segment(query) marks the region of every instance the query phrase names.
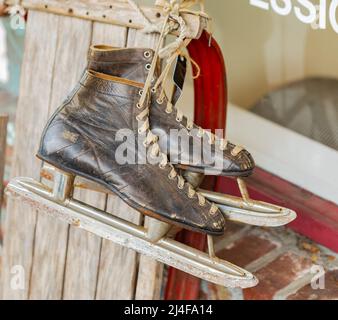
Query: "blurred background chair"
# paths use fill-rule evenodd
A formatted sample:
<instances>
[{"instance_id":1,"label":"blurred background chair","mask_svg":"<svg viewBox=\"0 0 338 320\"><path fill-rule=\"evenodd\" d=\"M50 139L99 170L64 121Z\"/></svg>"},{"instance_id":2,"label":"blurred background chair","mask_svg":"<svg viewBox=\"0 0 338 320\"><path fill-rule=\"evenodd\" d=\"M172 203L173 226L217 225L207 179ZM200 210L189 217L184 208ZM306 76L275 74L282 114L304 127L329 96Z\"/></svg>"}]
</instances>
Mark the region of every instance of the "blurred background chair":
<instances>
[{"instance_id":1,"label":"blurred background chair","mask_svg":"<svg viewBox=\"0 0 338 320\"><path fill-rule=\"evenodd\" d=\"M329 78L321 78L311 78L291 83L267 94L253 106L252 111L257 114L282 126L290 129L338 151L338 80Z\"/></svg>"}]
</instances>

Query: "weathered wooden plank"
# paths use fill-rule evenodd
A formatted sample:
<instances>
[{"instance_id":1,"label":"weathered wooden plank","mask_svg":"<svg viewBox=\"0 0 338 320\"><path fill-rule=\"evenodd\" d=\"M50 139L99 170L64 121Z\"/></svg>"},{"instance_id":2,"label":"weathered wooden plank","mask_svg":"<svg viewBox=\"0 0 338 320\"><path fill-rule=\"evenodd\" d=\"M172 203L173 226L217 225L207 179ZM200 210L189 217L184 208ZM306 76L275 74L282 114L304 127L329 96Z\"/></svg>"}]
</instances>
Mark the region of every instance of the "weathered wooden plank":
<instances>
[{"instance_id":1,"label":"weathered wooden plank","mask_svg":"<svg viewBox=\"0 0 338 320\"><path fill-rule=\"evenodd\" d=\"M3 195L3 184L4 170L5 164L6 146L7 126L8 120L8 116L6 115L0 115L0 210L1 212L1 207Z\"/></svg>"},{"instance_id":2,"label":"weathered wooden plank","mask_svg":"<svg viewBox=\"0 0 338 320\"><path fill-rule=\"evenodd\" d=\"M127 32L127 28L119 26L109 25L107 25L103 23L98 23L98 22L93 24L93 28L92 43L95 44L105 44L114 46L119 47L125 47L126 43Z\"/></svg>"},{"instance_id":3,"label":"weathered wooden plank","mask_svg":"<svg viewBox=\"0 0 338 320\"><path fill-rule=\"evenodd\" d=\"M158 300L160 299L163 277L164 265L154 260L149 257L142 255L140 255L139 267L138 274L138 279L136 289L135 300ZM149 220L147 216L144 223L147 227Z\"/></svg>"},{"instance_id":4,"label":"weathered wooden plank","mask_svg":"<svg viewBox=\"0 0 338 320\"><path fill-rule=\"evenodd\" d=\"M140 257L136 291L135 299L141 300L152 299L159 299L160 295L160 289L162 281L163 265L152 259L144 256L145 257ZM129 29L128 36L127 47L155 48L156 44L158 40L158 35L148 35L139 30ZM144 223L147 223L148 218L146 218Z\"/></svg>"},{"instance_id":5,"label":"weathered wooden plank","mask_svg":"<svg viewBox=\"0 0 338 320\"><path fill-rule=\"evenodd\" d=\"M132 29L128 29L128 34L127 47L149 48L155 48L157 41L159 37L157 34L147 34L145 33L141 30Z\"/></svg>"},{"instance_id":6,"label":"weathered wooden plank","mask_svg":"<svg viewBox=\"0 0 338 320\"><path fill-rule=\"evenodd\" d=\"M136 253L80 230L72 228L68 231L68 226L41 213L36 219L36 213L24 205L11 200L11 220L5 225L11 230L20 231L20 238L7 236L9 245L5 249L3 286L4 298L25 299L58 299L62 297L66 299L80 298L87 299L133 299L135 296L138 261ZM91 23L87 21L51 15L32 11L30 15L27 31L27 39L34 38L27 47L24 68L33 68L24 74L23 85L20 100L26 115L18 118L18 125L29 124L29 148L25 147L26 152L22 153L23 141L17 145L16 164L12 175L26 175L38 178L40 163L33 158L42 130L50 114L60 103L78 79L85 65L85 60L91 36ZM127 28L98 23L94 23L93 44L102 42L116 46L123 46L127 43L131 46L154 46L155 42L154 37L139 33L141 39L139 39L135 30L130 30L127 42ZM138 224L142 223L142 216L130 208L116 197L110 196L107 208L109 212L116 212L124 218ZM24 290L14 290L10 289L11 267L18 264L23 265L26 274ZM103 209L105 205L106 196L89 191L85 193L76 193L77 198ZM140 293L146 286L152 296L156 289L153 281L149 286L145 276L138 288ZM44 37L37 39L30 32L32 27L35 35L41 33L35 30L54 30L51 32L43 32ZM148 265L155 270L158 266L151 261L142 263L145 271ZM18 132L18 138L24 139L27 133L27 128ZM39 40L44 42L43 53ZM21 212L27 212L23 217L19 216ZM69 59L69 52L72 52L72 59ZM27 114L31 115L32 119L27 119ZM36 118L40 124L36 127ZM23 250L24 243L28 251ZM21 224L25 218L27 223ZM23 100L28 95L29 99Z\"/></svg>"},{"instance_id":7,"label":"weathered wooden plank","mask_svg":"<svg viewBox=\"0 0 338 320\"><path fill-rule=\"evenodd\" d=\"M35 157L41 133L48 118L48 108L50 101L51 88L57 40L57 29L59 17L38 12L31 12L27 25L26 34L25 51L22 72L21 84L16 121L16 139L12 172L12 176L29 176L39 179L39 174L41 163ZM3 299L27 299L28 295L34 243L36 220L36 211L19 202L9 199L4 225L4 241L2 283ZM18 265L24 269L24 287L19 289L11 288L12 268Z\"/></svg>"},{"instance_id":8,"label":"weathered wooden plank","mask_svg":"<svg viewBox=\"0 0 338 320\"><path fill-rule=\"evenodd\" d=\"M120 299L127 300L134 299L138 264L138 256L136 252L115 244L108 240L103 240L102 246L96 299L107 299L116 300ZM137 224L141 224L141 215L136 211L131 208L116 196L109 196L107 207L107 211L115 215L123 218Z\"/></svg>"},{"instance_id":9,"label":"weathered wooden plank","mask_svg":"<svg viewBox=\"0 0 338 320\"><path fill-rule=\"evenodd\" d=\"M48 235L51 240L48 245L40 246L41 258L50 264L49 271L45 265L40 273L47 273L52 279L46 287L50 286L52 293L43 288L44 281L39 278L39 272L36 273L38 277L35 284L34 280L35 273L32 274L32 298L48 296L53 299L59 299L64 296L68 298L73 294L78 298L92 298L95 291L95 282L86 281L90 276L96 278L96 274L90 273L93 264L97 266L97 262L93 253L94 263L90 260L83 261L83 256L87 257L87 253L89 248L97 252L97 261L98 259L100 242L99 238L86 232L71 229L65 224L50 218L42 214L39 218L37 229L37 241L41 231L41 241L35 242L43 242L44 233L48 230ZM56 59L56 67L54 75L53 92L51 108L51 113L58 106L78 81L85 67L88 48L91 40L92 22L64 17L60 17L59 38ZM94 193L80 194L75 194L82 200L102 208L98 203L102 200ZM82 290L83 282L86 286L87 290ZM51 253L46 253L42 256L45 250ZM103 198L103 207L105 203L105 198ZM41 293L41 289L46 291ZM80 291L82 296L78 296ZM76 269L72 270L75 265ZM34 261L34 268L36 264Z\"/></svg>"},{"instance_id":10,"label":"weathered wooden plank","mask_svg":"<svg viewBox=\"0 0 338 320\"><path fill-rule=\"evenodd\" d=\"M21 5L27 9L38 10L55 14L69 16L94 21L116 25L127 27L135 29L140 29L144 28L145 24L143 17L124 0L117 0L113 1L103 0L98 1L86 0L22 0ZM207 22L206 18L201 16L188 13L183 13L182 15L187 24L187 38L199 38L203 29L205 29ZM142 7L142 9L149 20L153 23L157 24L164 20L164 16L162 7ZM13 4L16 0L6 0L6 4Z\"/></svg>"},{"instance_id":11,"label":"weathered wooden plank","mask_svg":"<svg viewBox=\"0 0 338 320\"><path fill-rule=\"evenodd\" d=\"M67 249L68 239L68 225L62 222L49 217L43 213L40 213L37 220L34 253L33 266L31 274L30 295L30 299L59 299L62 297ZM49 117L53 112L59 106L72 89L79 79L85 67L87 50L90 45L92 22L66 17L59 17L59 23L57 29L58 37L54 67L52 87L51 102L49 108ZM78 248L78 252L82 252L81 248ZM44 49L40 46L39 51ZM43 14L50 16L47 12ZM40 28L45 29L42 24ZM68 247L68 252L72 249ZM82 266L85 272L85 266ZM47 33L51 32L47 29Z\"/></svg>"},{"instance_id":12,"label":"weathered wooden plank","mask_svg":"<svg viewBox=\"0 0 338 320\"><path fill-rule=\"evenodd\" d=\"M135 291L135 281L137 273L137 254L133 251L126 249L107 240L102 240L102 245L97 286L96 299L133 299ZM125 47L127 39L127 28L99 23L95 23L93 29L93 36L92 40L93 44L105 44L120 47ZM128 206L116 196L110 195L107 204L106 212L114 213L125 219L133 222L139 225L141 217L140 214Z\"/></svg>"},{"instance_id":13,"label":"weathered wooden plank","mask_svg":"<svg viewBox=\"0 0 338 320\"><path fill-rule=\"evenodd\" d=\"M84 230L71 226L69 232L69 238L67 256L67 260L65 269L65 273L63 299L71 300L76 299L91 300L95 299L97 283L97 276L100 259L101 244L102 242L101 238ZM97 208L104 210L106 205L106 195L104 194L90 191L76 190L74 197Z\"/></svg>"},{"instance_id":14,"label":"weathered wooden plank","mask_svg":"<svg viewBox=\"0 0 338 320\"><path fill-rule=\"evenodd\" d=\"M135 300L159 300L161 297L161 290L163 281L163 277L164 265L144 255L140 255L138 278L135 297Z\"/></svg>"}]
</instances>

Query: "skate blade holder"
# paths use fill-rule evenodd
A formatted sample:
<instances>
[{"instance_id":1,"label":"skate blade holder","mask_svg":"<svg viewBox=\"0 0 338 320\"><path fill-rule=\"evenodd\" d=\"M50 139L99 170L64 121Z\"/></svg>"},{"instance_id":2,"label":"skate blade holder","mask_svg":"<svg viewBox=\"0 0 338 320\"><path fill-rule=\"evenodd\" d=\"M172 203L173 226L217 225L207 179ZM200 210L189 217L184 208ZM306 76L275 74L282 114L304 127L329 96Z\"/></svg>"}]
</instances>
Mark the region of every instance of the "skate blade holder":
<instances>
[{"instance_id":1,"label":"skate blade holder","mask_svg":"<svg viewBox=\"0 0 338 320\"><path fill-rule=\"evenodd\" d=\"M242 198L205 190L199 190L208 200L216 203L228 220L256 226L273 227L277 227L285 225L295 220L297 216L296 212L290 209L264 202L251 199L246 185L243 179L238 178L237 181Z\"/></svg>"},{"instance_id":2,"label":"skate blade holder","mask_svg":"<svg viewBox=\"0 0 338 320\"><path fill-rule=\"evenodd\" d=\"M199 191L209 200L217 204L220 209L229 221L237 222L255 226L273 227L277 227L285 225L295 220L297 216L294 211L286 208L264 202L251 199L245 183L243 179L240 178L236 180L242 197L238 197L200 189ZM74 187L91 190L104 193L110 193L108 190L96 183L83 178L77 177L74 183ZM45 163L41 171L41 177L47 180L53 180L55 169L54 167ZM191 184L199 185L200 175L198 174L189 173L191 178L196 180L190 180Z\"/></svg>"},{"instance_id":3,"label":"skate blade holder","mask_svg":"<svg viewBox=\"0 0 338 320\"><path fill-rule=\"evenodd\" d=\"M210 282L227 287L247 288L257 285L258 281L253 274L237 266L216 257L212 237L208 236L209 253L200 251L179 242L170 237L171 225L150 218L146 227L137 225L93 207L72 198L73 187L77 185L72 176L55 170L53 174L53 185L49 186L30 178L19 177L11 180L6 189L6 194L10 197L17 198L39 211L62 220L74 226L85 230L101 237L150 257L158 261Z\"/></svg>"}]
</instances>

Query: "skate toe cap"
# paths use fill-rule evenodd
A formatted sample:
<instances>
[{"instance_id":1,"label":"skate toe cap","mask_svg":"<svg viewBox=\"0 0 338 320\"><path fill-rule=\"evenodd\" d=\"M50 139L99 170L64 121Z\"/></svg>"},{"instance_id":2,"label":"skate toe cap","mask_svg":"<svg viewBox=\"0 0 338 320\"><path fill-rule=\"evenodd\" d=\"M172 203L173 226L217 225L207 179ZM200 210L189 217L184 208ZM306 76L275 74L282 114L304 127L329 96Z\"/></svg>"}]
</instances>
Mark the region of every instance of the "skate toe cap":
<instances>
[{"instance_id":1,"label":"skate toe cap","mask_svg":"<svg viewBox=\"0 0 338 320\"><path fill-rule=\"evenodd\" d=\"M212 214L209 212L208 211L209 216L205 223L205 229L207 233L214 235L222 235L224 232L226 223L223 215L219 209L215 212L217 213Z\"/></svg>"},{"instance_id":2,"label":"skate toe cap","mask_svg":"<svg viewBox=\"0 0 338 320\"><path fill-rule=\"evenodd\" d=\"M240 151L230 166L226 171L227 172L232 171L230 172L238 173L238 174L243 176L247 176L251 174L255 167L255 162L252 156L247 150L243 149L244 150Z\"/></svg>"}]
</instances>

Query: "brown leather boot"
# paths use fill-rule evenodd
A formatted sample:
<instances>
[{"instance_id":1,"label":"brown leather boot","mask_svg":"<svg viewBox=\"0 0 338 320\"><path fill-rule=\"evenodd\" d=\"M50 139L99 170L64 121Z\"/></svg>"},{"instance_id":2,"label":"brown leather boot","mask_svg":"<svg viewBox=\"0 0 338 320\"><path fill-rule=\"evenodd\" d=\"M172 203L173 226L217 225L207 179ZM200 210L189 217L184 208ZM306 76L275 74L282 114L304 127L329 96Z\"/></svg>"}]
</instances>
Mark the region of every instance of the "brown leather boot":
<instances>
[{"instance_id":1,"label":"brown leather boot","mask_svg":"<svg viewBox=\"0 0 338 320\"><path fill-rule=\"evenodd\" d=\"M49 120L43 133L38 154L39 158L66 172L92 180L104 186L118 195L129 205L144 214L189 229L215 235L223 234L225 221L220 211L215 205L210 203L179 176L172 165L168 161L166 156L161 153L155 137L147 128L147 120L143 121L146 111L137 104L144 84L124 79L110 76L91 71L87 71L73 92ZM132 137L124 142L125 151L133 156L138 162L133 164L127 163L121 164L121 159L116 158L122 143L119 137L120 129L127 129L132 133ZM140 152L141 147L134 149L138 144L138 135L146 134L143 145L145 153ZM147 160L149 156L154 159L154 165Z\"/></svg>"},{"instance_id":2,"label":"brown leather boot","mask_svg":"<svg viewBox=\"0 0 338 320\"><path fill-rule=\"evenodd\" d=\"M161 85L155 90L152 93L150 113L149 117L151 130L159 137L159 143L161 150L167 153L171 163L175 164L176 167L206 174L241 177L250 175L253 171L255 164L253 159L249 152L222 139L218 138L189 121L175 106L177 100L180 95L174 95L173 101L169 101L161 92ZM107 74L124 78L142 83L144 83L148 75L154 54L153 50L149 49L130 48L124 49L101 45L97 45L90 48L88 60L88 69ZM179 70L175 75L177 81L183 86L185 75L185 70ZM181 138L183 137L187 143L180 143L176 135L169 134L171 129L176 129L179 133ZM156 71L153 85L156 82L158 74Z\"/></svg>"}]
</instances>

